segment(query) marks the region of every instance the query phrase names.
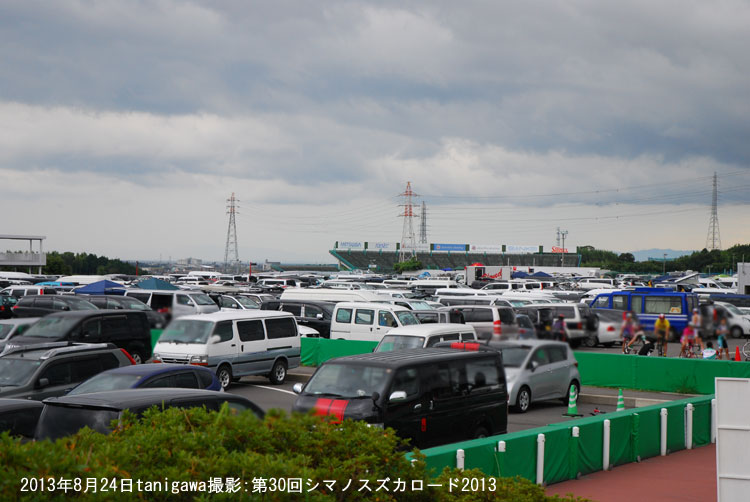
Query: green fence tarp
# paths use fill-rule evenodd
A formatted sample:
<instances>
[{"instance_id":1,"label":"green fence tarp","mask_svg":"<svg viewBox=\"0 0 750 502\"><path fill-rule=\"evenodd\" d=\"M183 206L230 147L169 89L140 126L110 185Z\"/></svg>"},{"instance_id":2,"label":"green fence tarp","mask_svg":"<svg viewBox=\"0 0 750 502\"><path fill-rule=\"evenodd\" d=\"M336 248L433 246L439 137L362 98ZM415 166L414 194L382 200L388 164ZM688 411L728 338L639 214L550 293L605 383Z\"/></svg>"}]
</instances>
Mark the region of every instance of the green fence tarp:
<instances>
[{"instance_id":1,"label":"green fence tarp","mask_svg":"<svg viewBox=\"0 0 750 502\"><path fill-rule=\"evenodd\" d=\"M151 345L152 351L158 340L163 331L164 330L158 329L152 329L150 330L151 334Z\"/></svg>"},{"instance_id":2,"label":"green fence tarp","mask_svg":"<svg viewBox=\"0 0 750 502\"><path fill-rule=\"evenodd\" d=\"M693 414L693 447L708 445L710 443L711 423L711 417L712 411L710 401L706 401L707 402L694 403L695 408Z\"/></svg>"},{"instance_id":3,"label":"green fence tarp","mask_svg":"<svg viewBox=\"0 0 750 502\"><path fill-rule=\"evenodd\" d=\"M661 427L660 420L660 408L656 407L649 407L648 409L644 408L637 410L639 417L639 429L636 453L642 459L654 457L660 455L660 443L661 439L660 432Z\"/></svg>"},{"instance_id":4,"label":"green fence tarp","mask_svg":"<svg viewBox=\"0 0 750 502\"><path fill-rule=\"evenodd\" d=\"M633 413L627 411L608 414L607 418L610 420L610 466L616 466L632 462L634 460L633 449L633 439L632 435L633 427Z\"/></svg>"},{"instance_id":5,"label":"green fence tarp","mask_svg":"<svg viewBox=\"0 0 750 502\"><path fill-rule=\"evenodd\" d=\"M312 366L318 366L329 359L333 358L370 352L377 346L377 342L369 341L337 340L333 340L322 338L309 338L305 337L301 339L301 361L303 365Z\"/></svg>"},{"instance_id":6,"label":"green fence tarp","mask_svg":"<svg viewBox=\"0 0 750 502\"><path fill-rule=\"evenodd\" d=\"M630 355L597 353L576 351L575 355L583 385L653 391L692 394L712 394L715 388L714 379L718 377L750 378L750 362L745 362L693 359L648 357Z\"/></svg>"},{"instance_id":7,"label":"green fence tarp","mask_svg":"<svg viewBox=\"0 0 750 502\"><path fill-rule=\"evenodd\" d=\"M603 464L603 421L610 419L610 465L614 466L660 455L660 410L665 407L668 411L668 424L667 445L669 452L685 449L685 427L684 412L686 404L691 403L695 406L693 439L695 447L710 442L711 396L700 396L646 407L588 417L539 428L442 446L424 450L426 464L431 475L436 476L446 467L456 467L456 450L463 449L465 453L465 468L478 468L488 475L510 477L517 475L536 482L537 436L545 433L544 481L549 484L574 478L579 473L583 475L602 470ZM505 441L506 452L497 452L498 441ZM579 438L572 438L572 427L579 427Z\"/></svg>"}]
</instances>

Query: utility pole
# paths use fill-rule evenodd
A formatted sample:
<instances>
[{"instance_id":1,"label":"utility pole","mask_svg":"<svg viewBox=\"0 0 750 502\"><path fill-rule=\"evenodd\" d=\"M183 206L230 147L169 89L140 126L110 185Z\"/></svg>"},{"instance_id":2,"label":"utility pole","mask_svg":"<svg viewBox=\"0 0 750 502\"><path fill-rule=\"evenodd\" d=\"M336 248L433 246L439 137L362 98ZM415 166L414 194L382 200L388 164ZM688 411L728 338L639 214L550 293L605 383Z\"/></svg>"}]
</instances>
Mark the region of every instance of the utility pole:
<instances>
[{"instance_id":1,"label":"utility pole","mask_svg":"<svg viewBox=\"0 0 750 502\"><path fill-rule=\"evenodd\" d=\"M405 204L401 204L404 208L404 212L398 216L404 218L403 228L399 254L399 261L405 261L416 256L416 251L415 236L413 226L413 219L414 215L412 198L419 195L412 192L410 180L407 184L405 192L398 195L405 198Z\"/></svg>"},{"instance_id":2,"label":"utility pole","mask_svg":"<svg viewBox=\"0 0 750 502\"><path fill-rule=\"evenodd\" d=\"M721 244L718 217L718 189L717 191L718 184L717 175L715 171L713 178L712 205L711 214L707 238L706 241L706 249L710 250L721 249Z\"/></svg>"},{"instance_id":3,"label":"utility pole","mask_svg":"<svg viewBox=\"0 0 750 502\"><path fill-rule=\"evenodd\" d=\"M567 230L563 231L559 231L559 228L558 230L562 240L562 246L561 263L561 267L565 266L564 265L565 249L565 240L568 234Z\"/></svg>"},{"instance_id":4,"label":"utility pole","mask_svg":"<svg viewBox=\"0 0 750 502\"><path fill-rule=\"evenodd\" d=\"M230 272L229 265L230 255L232 255L232 272L239 264L237 238L235 214L237 213L237 208L236 203L240 201L235 198L234 191L228 200L227 213L229 215L229 221L227 233L224 260L224 264L225 272Z\"/></svg>"},{"instance_id":5,"label":"utility pole","mask_svg":"<svg viewBox=\"0 0 750 502\"><path fill-rule=\"evenodd\" d=\"M666 275L666 259L667 255L665 252L663 255L663 275Z\"/></svg>"}]
</instances>

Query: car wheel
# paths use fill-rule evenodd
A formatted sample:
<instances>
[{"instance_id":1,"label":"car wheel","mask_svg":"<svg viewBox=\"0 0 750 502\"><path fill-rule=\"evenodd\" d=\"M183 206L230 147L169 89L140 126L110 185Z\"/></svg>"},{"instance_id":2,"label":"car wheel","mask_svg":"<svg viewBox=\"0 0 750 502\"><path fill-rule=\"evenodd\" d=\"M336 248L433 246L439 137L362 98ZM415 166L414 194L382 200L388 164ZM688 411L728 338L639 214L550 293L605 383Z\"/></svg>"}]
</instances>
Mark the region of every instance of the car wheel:
<instances>
[{"instance_id":1,"label":"car wheel","mask_svg":"<svg viewBox=\"0 0 750 502\"><path fill-rule=\"evenodd\" d=\"M281 384L284 382L286 375L287 367L286 363L282 360L277 360L274 364L271 371L269 375L269 379L272 384L277 385Z\"/></svg>"},{"instance_id":2,"label":"car wheel","mask_svg":"<svg viewBox=\"0 0 750 502\"><path fill-rule=\"evenodd\" d=\"M490 436L490 432L489 431L485 426L481 425L477 427L476 428L471 437L473 439L485 438Z\"/></svg>"},{"instance_id":3,"label":"car wheel","mask_svg":"<svg viewBox=\"0 0 750 502\"><path fill-rule=\"evenodd\" d=\"M731 333L732 338L740 338L743 336L743 332L741 328L738 326L736 326L732 328L730 333Z\"/></svg>"},{"instance_id":4,"label":"car wheel","mask_svg":"<svg viewBox=\"0 0 750 502\"><path fill-rule=\"evenodd\" d=\"M226 365L222 365L217 371L217 378L220 383L222 388L225 390L231 385L232 381L232 372L230 367Z\"/></svg>"},{"instance_id":5,"label":"car wheel","mask_svg":"<svg viewBox=\"0 0 750 502\"><path fill-rule=\"evenodd\" d=\"M514 410L520 413L524 413L528 411L531 401L531 396L530 389L526 386L524 386L519 390Z\"/></svg>"},{"instance_id":6,"label":"car wheel","mask_svg":"<svg viewBox=\"0 0 750 502\"><path fill-rule=\"evenodd\" d=\"M583 344L587 347L591 348L595 347L598 343L598 339L596 335L589 335L589 336L585 338Z\"/></svg>"},{"instance_id":7,"label":"car wheel","mask_svg":"<svg viewBox=\"0 0 750 502\"><path fill-rule=\"evenodd\" d=\"M561 399L562 403L567 406L569 403L570 393L570 389L572 385L575 389L574 392L577 400L580 393L580 384L576 380L572 380L567 387L565 394Z\"/></svg>"},{"instance_id":8,"label":"car wheel","mask_svg":"<svg viewBox=\"0 0 750 502\"><path fill-rule=\"evenodd\" d=\"M146 360L144 355L143 354L141 349L136 347L129 347L127 351L135 362L137 364L143 364Z\"/></svg>"}]
</instances>

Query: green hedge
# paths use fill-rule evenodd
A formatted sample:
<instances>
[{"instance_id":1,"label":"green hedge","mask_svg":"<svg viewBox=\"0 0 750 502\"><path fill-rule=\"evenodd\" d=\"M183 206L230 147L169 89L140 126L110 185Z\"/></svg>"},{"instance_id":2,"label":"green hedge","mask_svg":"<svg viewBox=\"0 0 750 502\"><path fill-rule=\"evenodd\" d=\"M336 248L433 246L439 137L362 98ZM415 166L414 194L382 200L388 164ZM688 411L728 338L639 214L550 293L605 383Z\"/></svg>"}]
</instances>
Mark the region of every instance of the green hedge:
<instances>
[{"instance_id":1,"label":"green hedge","mask_svg":"<svg viewBox=\"0 0 750 502\"><path fill-rule=\"evenodd\" d=\"M355 501L359 500L443 502L493 500L545 501L550 500L572 500L545 496L542 488L524 480L485 477L481 472L446 470L437 479L429 480L421 454L415 451L416 461L412 463L402 454L406 446L389 428L385 431L371 428L361 422L346 421L339 425L311 415L286 416L280 412L270 412L262 422L249 413L237 414L225 406L220 412L208 412L203 409L169 409L163 412L152 409L139 420L127 416L113 434L105 436L87 429L55 443L45 441L24 443L5 434L0 435L0 500L64 500L73 496L90 500L176 500ZM24 478L43 479L48 489L53 478L58 489L50 491L21 491ZM213 485L225 488L227 479L238 479L239 493L207 493L212 480L221 480ZM300 493L267 490L275 484L287 483L299 479ZM112 491L110 483L113 479L118 487L123 480L133 480L133 492ZM476 478L474 488L484 486L485 490L462 491L464 477ZM89 480L93 479L98 491L83 494ZM69 480L73 490L63 491L60 480ZM423 490L411 490L412 483L421 483ZM396 492L399 480L403 481L405 490ZM159 490L145 491L146 483L153 483L150 488ZM181 484L193 481L195 489ZM389 490L375 490L384 483ZM265 493L255 491L265 484ZM80 479L80 488L76 489L75 479ZM369 492L361 480L368 480ZM101 491L102 486L110 487L109 491ZM450 489L454 482L459 488Z\"/></svg>"}]
</instances>

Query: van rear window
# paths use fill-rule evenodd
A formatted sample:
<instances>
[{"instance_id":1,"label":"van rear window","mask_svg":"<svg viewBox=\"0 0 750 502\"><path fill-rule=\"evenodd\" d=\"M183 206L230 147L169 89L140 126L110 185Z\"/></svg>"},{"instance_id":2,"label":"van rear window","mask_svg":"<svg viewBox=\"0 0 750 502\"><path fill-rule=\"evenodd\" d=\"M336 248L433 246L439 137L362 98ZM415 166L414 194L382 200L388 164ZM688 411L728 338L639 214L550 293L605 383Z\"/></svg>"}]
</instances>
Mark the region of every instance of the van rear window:
<instances>
[{"instance_id":1,"label":"van rear window","mask_svg":"<svg viewBox=\"0 0 750 502\"><path fill-rule=\"evenodd\" d=\"M296 324L293 318L289 317L284 318L266 319L265 322L267 335L268 339L276 339L293 337L297 336Z\"/></svg>"},{"instance_id":2,"label":"van rear window","mask_svg":"<svg viewBox=\"0 0 750 502\"><path fill-rule=\"evenodd\" d=\"M644 312L648 314L659 314L663 313L668 314L683 314L682 305L682 296L647 296L645 300L645 307Z\"/></svg>"}]
</instances>

